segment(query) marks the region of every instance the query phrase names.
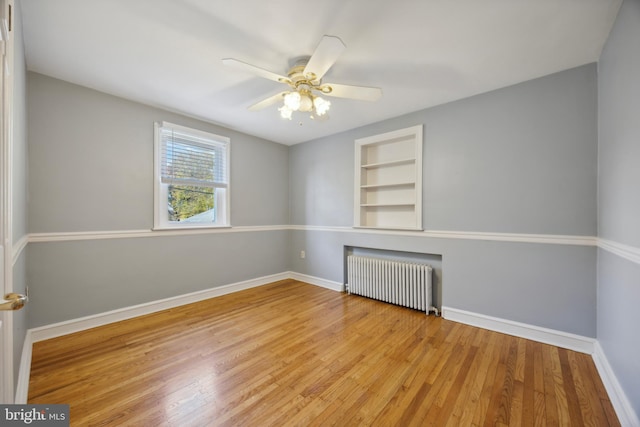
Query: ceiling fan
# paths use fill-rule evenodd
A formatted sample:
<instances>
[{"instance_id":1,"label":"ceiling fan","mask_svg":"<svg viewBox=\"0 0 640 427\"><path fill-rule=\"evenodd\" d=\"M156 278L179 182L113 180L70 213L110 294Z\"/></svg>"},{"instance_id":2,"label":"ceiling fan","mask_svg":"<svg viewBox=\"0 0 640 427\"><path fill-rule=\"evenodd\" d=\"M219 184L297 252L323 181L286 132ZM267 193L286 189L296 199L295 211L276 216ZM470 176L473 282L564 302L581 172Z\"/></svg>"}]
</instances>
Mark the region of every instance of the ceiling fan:
<instances>
[{"instance_id":1,"label":"ceiling fan","mask_svg":"<svg viewBox=\"0 0 640 427\"><path fill-rule=\"evenodd\" d=\"M377 101L382 94L381 88L346 85L322 82L322 78L333 65L346 47L340 38L333 36L325 35L316 48L312 56L299 58L289 70L286 77L233 58L226 58L222 60L223 64L271 80L288 85L288 89L267 98L249 107L249 111L258 111L276 103L282 101L283 105L278 109L283 118L291 120L293 111L309 112L312 118L325 117L331 105L330 101L324 99L321 95L367 101Z\"/></svg>"}]
</instances>

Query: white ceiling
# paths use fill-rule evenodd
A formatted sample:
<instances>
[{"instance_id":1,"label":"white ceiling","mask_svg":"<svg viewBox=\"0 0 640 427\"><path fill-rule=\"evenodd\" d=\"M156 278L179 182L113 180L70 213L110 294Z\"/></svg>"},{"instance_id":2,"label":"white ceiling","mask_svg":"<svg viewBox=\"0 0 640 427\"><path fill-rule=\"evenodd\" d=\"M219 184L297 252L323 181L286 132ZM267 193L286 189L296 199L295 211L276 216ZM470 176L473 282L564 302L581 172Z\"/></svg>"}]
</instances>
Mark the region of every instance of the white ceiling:
<instances>
[{"instance_id":1,"label":"white ceiling","mask_svg":"<svg viewBox=\"0 0 640 427\"><path fill-rule=\"evenodd\" d=\"M200 118L226 127L288 145L321 137L588 63L597 62L622 0L318 0L313 2L305 0L22 0L27 69L125 98ZM220 59L231 57L286 75L291 59L311 54L324 34L339 36L348 47L323 81L383 88L383 97L375 103L333 98L329 121L313 122L302 113L295 113L293 122L280 119L276 105L259 112L247 112L247 106L287 88L278 83L226 68Z\"/></svg>"}]
</instances>

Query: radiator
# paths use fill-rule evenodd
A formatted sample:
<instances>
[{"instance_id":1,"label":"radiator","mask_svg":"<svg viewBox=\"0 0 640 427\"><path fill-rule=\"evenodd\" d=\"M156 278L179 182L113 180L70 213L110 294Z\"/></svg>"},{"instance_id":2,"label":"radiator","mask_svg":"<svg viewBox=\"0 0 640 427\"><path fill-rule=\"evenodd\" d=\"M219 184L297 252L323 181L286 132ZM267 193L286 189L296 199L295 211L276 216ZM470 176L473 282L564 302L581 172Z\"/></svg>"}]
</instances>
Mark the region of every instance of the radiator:
<instances>
[{"instance_id":1,"label":"radiator","mask_svg":"<svg viewBox=\"0 0 640 427\"><path fill-rule=\"evenodd\" d=\"M432 305L432 270L431 266L424 264L352 255L348 255L347 260L347 292L398 305L424 311L428 314L430 310L436 310Z\"/></svg>"}]
</instances>

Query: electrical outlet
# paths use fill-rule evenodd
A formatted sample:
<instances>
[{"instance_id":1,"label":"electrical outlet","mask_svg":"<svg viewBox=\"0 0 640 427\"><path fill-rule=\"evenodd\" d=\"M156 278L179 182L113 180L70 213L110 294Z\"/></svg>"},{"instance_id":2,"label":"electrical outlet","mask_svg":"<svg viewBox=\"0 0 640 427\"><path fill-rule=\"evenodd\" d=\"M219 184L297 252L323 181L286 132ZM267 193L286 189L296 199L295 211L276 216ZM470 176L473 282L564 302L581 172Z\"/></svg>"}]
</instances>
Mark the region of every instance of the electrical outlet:
<instances>
[{"instance_id":1,"label":"electrical outlet","mask_svg":"<svg viewBox=\"0 0 640 427\"><path fill-rule=\"evenodd\" d=\"M306 254L304 250L301 250L300 253L300 257L301 259L305 259L306 258Z\"/></svg>"}]
</instances>

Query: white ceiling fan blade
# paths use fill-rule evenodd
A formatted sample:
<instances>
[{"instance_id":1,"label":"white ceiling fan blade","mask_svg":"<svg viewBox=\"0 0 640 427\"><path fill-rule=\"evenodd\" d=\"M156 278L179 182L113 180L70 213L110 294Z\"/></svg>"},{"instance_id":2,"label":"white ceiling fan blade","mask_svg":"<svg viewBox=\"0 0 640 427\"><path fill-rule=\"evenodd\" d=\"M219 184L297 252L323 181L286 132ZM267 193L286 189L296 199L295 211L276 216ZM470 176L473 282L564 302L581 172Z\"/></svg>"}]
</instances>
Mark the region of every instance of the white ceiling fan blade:
<instances>
[{"instance_id":1,"label":"white ceiling fan blade","mask_svg":"<svg viewBox=\"0 0 640 427\"><path fill-rule=\"evenodd\" d=\"M284 92L279 93L265 99L249 107L249 111L258 111L267 107L282 100L288 92L284 90Z\"/></svg>"},{"instance_id":2,"label":"white ceiling fan blade","mask_svg":"<svg viewBox=\"0 0 640 427\"><path fill-rule=\"evenodd\" d=\"M382 95L382 89L374 87L369 87L346 85L329 83L322 85L322 88L330 87L332 91L328 92L322 91L325 95L334 97L360 100L373 102L378 100Z\"/></svg>"},{"instance_id":3,"label":"white ceiling fan blade","mask_svg":"<svg viewBox=\"0 0 640 427\"><path fill-rule=\"evenodd\" d=\"M267 79L275 81L289 84L290 80L288 77L282 76L272 72L264 69L244 62L233 58L226 58L221 60L224 65L232 67L238 70L242 70Z\"/></svg>"},{"instance_id":4,"label":"white ceiling fan blade","mask_svg":"<svg viewBox=\"0 0 640 427\"><path fill-rule=\"evenodd\" d=\"M329 69L336 61L346 47L339 37L325 35L322 39L309 60L304 70L303 74L307 76L311 75L315 76L313 80L321 79Z\"/></svg>"}]
</instances>

